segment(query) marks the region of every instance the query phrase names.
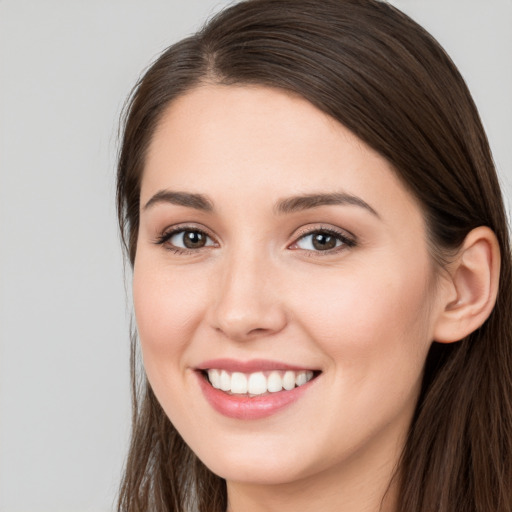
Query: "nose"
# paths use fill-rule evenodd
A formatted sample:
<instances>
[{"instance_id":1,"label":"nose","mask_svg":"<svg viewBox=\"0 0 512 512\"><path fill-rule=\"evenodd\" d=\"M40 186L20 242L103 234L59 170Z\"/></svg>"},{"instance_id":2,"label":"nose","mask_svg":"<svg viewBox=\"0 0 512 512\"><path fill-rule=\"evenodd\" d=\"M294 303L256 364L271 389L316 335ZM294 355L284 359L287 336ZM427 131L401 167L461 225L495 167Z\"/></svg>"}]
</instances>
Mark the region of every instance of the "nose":
<instances>
[{"instance_id":1,"label":"nose","mask_svg":"<svg viewBox=\"0 0 512 512\"><path fill-rule=\"evenodd\" d=\"M210 321L213 328L224 336L235 341L243 341L275 334L281 331L287 325L287 317L282 296L279 295L279 274L272 270L270 263L254 254L250 256L233 255L219 274L215 282L218 286L214 293L215 298L210 311Z\"/></svg>"}]
</instances>

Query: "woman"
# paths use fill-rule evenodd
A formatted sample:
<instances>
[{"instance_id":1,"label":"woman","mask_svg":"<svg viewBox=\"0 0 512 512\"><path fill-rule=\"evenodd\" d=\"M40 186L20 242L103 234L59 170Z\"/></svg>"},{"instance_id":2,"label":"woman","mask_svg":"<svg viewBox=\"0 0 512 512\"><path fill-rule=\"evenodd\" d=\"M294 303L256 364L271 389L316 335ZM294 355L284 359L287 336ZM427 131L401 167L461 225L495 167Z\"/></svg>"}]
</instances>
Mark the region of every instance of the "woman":
<instances>
[{"instance_id":1,"label":"woman","mask_svg":"<svg viewBox=\"0 0 512 512\"><path fill-rule=\"evenodd\" d=\"M132 440L118 510L237 511L275 510L412 511L512 511L512 353L510 317L510 260L506 217L489 147L472 99L454 65L431 36L394 7L372 0L252 0L234 5L211 20L202 31L166 50L138 83L128 107L118 169L118 210L121 229L133 269L134 307L146 375L138 385L134 336L133 345L134 411Z\"/></svg>"}]
</instances>

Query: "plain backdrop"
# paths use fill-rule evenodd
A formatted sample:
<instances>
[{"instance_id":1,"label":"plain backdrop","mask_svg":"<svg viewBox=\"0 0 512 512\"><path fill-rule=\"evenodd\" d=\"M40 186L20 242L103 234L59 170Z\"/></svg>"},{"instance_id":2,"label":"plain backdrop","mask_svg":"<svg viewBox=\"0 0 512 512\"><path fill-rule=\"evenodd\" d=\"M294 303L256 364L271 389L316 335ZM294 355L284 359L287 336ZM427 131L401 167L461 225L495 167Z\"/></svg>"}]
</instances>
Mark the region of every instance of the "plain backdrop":
<instances>
[{"instance_id":1,"label":"plain backdrop","mask_svg":"<svg viewBox=\"0 0 512 512\"><path fill-rule=\"evenodd\" d=\"M118 117L124 101L140 72L168 45L198 28L204 19L229 2L201 0L0 0L0 512L83 512L112 510L129 434L128 330L130 311L124 286L122 260L116 225L114 201L114 174ZM469 84L488 132L508 204L512 195L512 0L394 0L397 5L432 32L449 52Z\"/></svg>"}]
</instances>

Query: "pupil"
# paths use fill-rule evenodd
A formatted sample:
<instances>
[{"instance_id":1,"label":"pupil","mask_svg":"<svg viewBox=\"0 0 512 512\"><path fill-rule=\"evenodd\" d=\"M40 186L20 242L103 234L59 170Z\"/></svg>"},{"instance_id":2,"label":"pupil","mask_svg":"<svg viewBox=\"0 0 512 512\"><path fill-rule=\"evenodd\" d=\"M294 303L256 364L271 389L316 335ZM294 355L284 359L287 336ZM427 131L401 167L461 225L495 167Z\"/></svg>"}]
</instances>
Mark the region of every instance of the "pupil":
<instances>
[{"instance_id":1,"label":"pupil","mask_svg":"<svg viewBox=\"0 0 512 512\"><path fill-rule=\"evenodd\" d=\"M204 235L199 232L191 231L185 233L184 238L184 245L188 248L199 248L204 246L206 241Z\"/></svg>"},{"instance_id":2,"label":"pupil","mask_svg":"<svg viewBox=\"0 0 512 512\"><path fill-rule=\"evenodd\" d=\"M313 236L313 245L315 249L322 250L326 250L334 248L336 245L336 240L334 236L328 234L320 233Z\"/></svg>"}]
</instances>

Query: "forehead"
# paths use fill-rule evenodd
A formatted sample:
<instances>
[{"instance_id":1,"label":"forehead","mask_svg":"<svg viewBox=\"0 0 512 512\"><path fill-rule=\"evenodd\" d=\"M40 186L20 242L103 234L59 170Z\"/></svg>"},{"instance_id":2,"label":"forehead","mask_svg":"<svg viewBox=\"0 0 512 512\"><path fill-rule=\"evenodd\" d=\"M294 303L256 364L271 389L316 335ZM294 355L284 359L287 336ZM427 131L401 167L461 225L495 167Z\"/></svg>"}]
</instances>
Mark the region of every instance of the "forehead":
<instances>
[{"instance_id":1,"label":"forehead","mask_svg":"<svg viewBox=\"0 0 512 512\"><path fill-rule=\"evenodd\" d=\"M366 197L380 207L384 202L387 209L418 210L415 199L406 191L389 163L345 127L301 97L281 90L258 86L203 85L188 92L171 103L163 115L150 144L142 181L141 205L162 188L210 194L222 201L235 201L239 197L242 205L249 195L252 201L275 201L284 196L316 192L346 192Z\"/></svg>"}]
</instances>

